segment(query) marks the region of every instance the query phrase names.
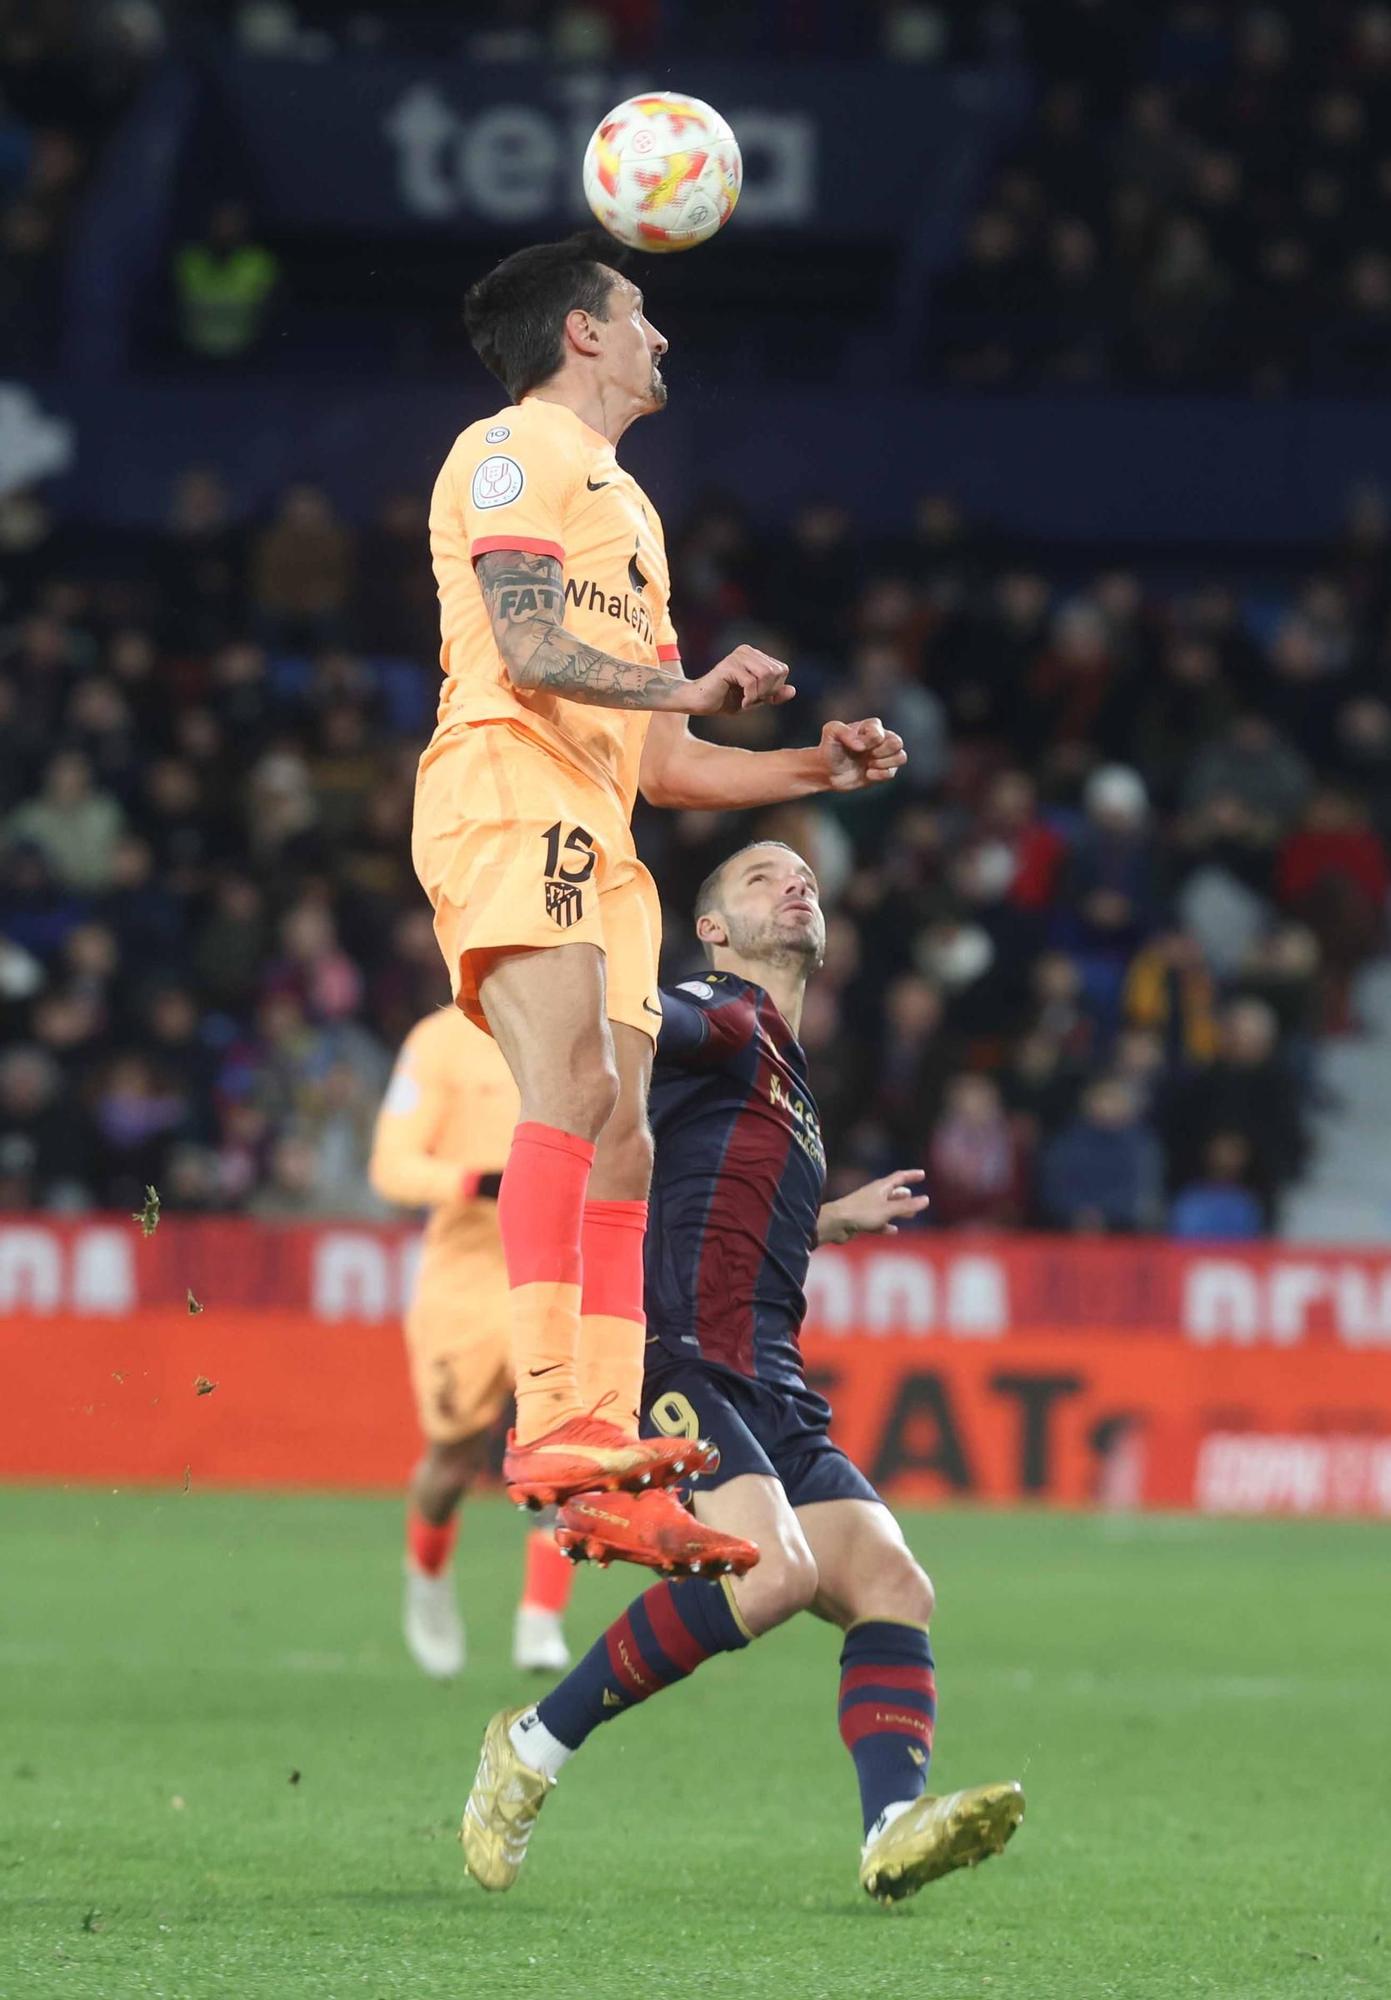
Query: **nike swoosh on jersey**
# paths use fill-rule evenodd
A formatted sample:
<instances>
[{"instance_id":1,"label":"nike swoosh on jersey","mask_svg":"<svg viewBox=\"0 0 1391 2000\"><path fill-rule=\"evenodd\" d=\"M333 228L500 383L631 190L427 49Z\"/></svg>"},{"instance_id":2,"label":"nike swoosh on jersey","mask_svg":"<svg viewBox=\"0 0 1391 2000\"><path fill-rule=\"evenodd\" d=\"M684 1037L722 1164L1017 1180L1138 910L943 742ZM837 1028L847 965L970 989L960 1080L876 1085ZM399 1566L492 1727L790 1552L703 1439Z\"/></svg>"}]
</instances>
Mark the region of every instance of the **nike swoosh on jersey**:
<instances>
[{"instance_id":1,"label":"nike swoosh on jersey","mask_svg":"<svg viewBox=\"0 0 1391 2000\"><path fill-rule=\"evenodd\" d=\"M643 1009L659 1018L662 1018L663 1011L660 1005L655 1006L645 997L642 1003Z\"/></svg>"},{"instance_id":2,"label":"nike swoosh on jersey","mask_svg":"<svg viewBox=\"0 0 1391 2000\"><path fill-rule=\"evenodd\" d=\"M587 477L586 482L587 489L592 492L596 492L605 488L611 483L607 481L595 482Z\"/></svg>"}]
</instances>

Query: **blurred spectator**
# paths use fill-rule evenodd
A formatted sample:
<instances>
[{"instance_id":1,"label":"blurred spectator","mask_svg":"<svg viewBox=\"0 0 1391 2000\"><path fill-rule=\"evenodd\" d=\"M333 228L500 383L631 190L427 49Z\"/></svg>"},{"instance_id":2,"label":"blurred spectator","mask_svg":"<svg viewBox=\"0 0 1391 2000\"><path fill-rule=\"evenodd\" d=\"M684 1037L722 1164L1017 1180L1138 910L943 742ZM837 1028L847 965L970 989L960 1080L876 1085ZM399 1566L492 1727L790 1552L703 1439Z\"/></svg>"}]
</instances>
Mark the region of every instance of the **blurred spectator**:
<instances>
[{"instance_id":1,"label":"blurred spectator","mask_svg":"<svg viewBox=\"0 0 1391 2000\"><path fill-rule=\"evenodd\" d=\"M316 806L316 820L325 837L337 845L345 843L359 830L378 779L378 760L367 714L361 706L336 703L321 710L318 726L318 744L310 765L310 778Z\"/></svg>"},{"instance_id":2,"label":"blurred spectator","mask_svg":"<svg viewBox=\"0 0 1391 2000\"><path fill-rule=\"evenodd\" d=\"M1156 1031L1171 1066L1209 1062L1217 1051L1216 986L1195 940L1181 931L1166 931L1141 948L1130 964L1124 988L1123 1009L1126 1019L1137 1026Z\"/></svg>"},{"instance_id":3,"label":"blurred spectator","mask_svg":"<svg viewBox=\"0 0 1391 2000\"><path fill-rule=\"evenodd\" d=\"M1031 967L1033 1010L1031 1025L1035 1032L1045 1037L1068 1063L1077 1067L1089 1064L1097 1055L1105 1035L1093 995L1088 992L1083 970L1077 960L1058 950L1040 954Z\"/></svg>"},{"instance_id":4,"label":"blurred spectator","mask_svg":"<svg viewBox=\"0 0 1391 2000\"><path fill-rule=\"evenodd\" d=\"M128 798L133 785L137 753L130 709L117 683L107 678L93 677L78 681L68 698L62 726L66 740L85 757L94 785L120 799Z\"/></svg>"},{"instance_id":5,"label":"blurred spectator","mask_svg":"<svg viewBox=\"0 0 1391 2000\"><path fill-rule=\"evenodd\" d=\"M185 1136L193 1108L191 1101L173 1082L160 1078L151 1062L142 1054L129 1053L115 1057L98 1076L90 1106L96 1139L93 1151L98 1198L103 1206L125 1211L139 1206L145 1186L160 1184L172 1139Z\"/></svg>"},{"instance_id":6,"label":"blurred spectator","mask_svg":"<svg viewBox=\"0 0 1391 2000\"><path fill-rule=\"evenodd\" d=\"M248 778L246 812L247 843L251 854L262 868L272 868L305 852L317 815L307 763L297 750L287 745L272 747L253 767Z\"/></svg>"},{"instance_id":7,"label":"blurred spectator","mask_svg":"<svg viewBox=\"0 0 1391 2000\"><path fill-rule=\"evenodd\" d=\"M42 961L56 954L65 938L86 914L86 904L58 883L45 855L37 846L23 841L0 844L0 933L12 944Z\"/></svg>"},{"instance_id":8,"label":"blurred spectator","mask_svg":"<svg viewBox=\"0 0 1391 2000\"><path fill-rule=\"evenodd\" d=\"M334 1021L357 1012L362 996L362 975L338 943L332 915L322 904L305 899L285 914L279 928L281 952L263 972L265 991L293 997L309 1020Z\"/></svg>"},{"instance_id":9,"label":"blurred spectator","mask_svg":"<svg viewBox=\"0 0 1391 2000\"><path fill-rule=\"evenodd\" d=\"M1282 903L1310 929L1321 948L1326 971L1328 1006L1327 1027L1344 1028L1350 1025L1349 996L1352 975L1364 961L1385 948L1391 871L1385 846L1369 825L1360 801L1343 790L1326 788L1312 795L1300 826L1280 847L1276 884Z\"/></svg>"},{"instance_id":10,"label":"blurred spectator","mask_svg":"<svg viewBox=\"0 0 1391 2000\"><path fill-rule=\"evenodd\" d=\"M212 1138L212 1096L219 1065L217 1054L204 1035L198 1007L191 989L181 984L163 983L156 985L147 999L140 1025L139 1040L162 1084L178 1095L187 1108L182 1127L189 1137L202 1141Z\"/></svg>"},{"instance_id":11,"label":"blurred spectator","mask_svg":"<svg viewBox=\"0 0 1391 2000\"><path fill-rule=\"evenodd\" d=\"M1133 745L1138 764L1158 805L1170 810L1175 805L1196 746L1212 743L1224 732L1231 718L1233 695L1223 675L1220 649L1209 639L1197 634L1176 633L1161 651L1158 674L1141 691Z\"/></svg>"},{"instance_id":12,"label":"blurred spectator","mask_svg":"<svg viewBox=\"0 0 1391 2000\"><path fill-rule=\"evenodd\" d=\"M1247 1184L1251 1161L1250 1142L1239 1132L1213 1132L1204 1150L1203 1177L1181 1189L1171 1205L1168 1225L1172 1234L1185 1240L1243 1241L1259 1236L1264 1228L1261 1203Z\"/></svg>"},{"instance_id":13,"label":"blurred spectator","mask_svg":"<svg viewBox=\"0 0 1391 2000\"><path fill-rule=\"evenodd\" d=\"M915 790L931 791L939 784L945 772L949 748L946 712L940 699L915 678L904 639L866 639L851 656L852 683L835 691L826 704L828 715L874 714L902 737L910 760L904 775Z\"/></svg>"},{"instance_id":14,"label":"blurred spectator","mask_svg":"<svg viewBox=\"0 0 1391 2000\"><path fill-rule=\"evenodd\" d=\"M1068 866L1065 893L1073 915L1079 950L1112 958L1129 956L1152 930L1158 915L1158 871L1144 783L1135 770L1112 764L1092 773L1083 792L1088 821L1074 841Z\"/></svg>"},{"instance_id":15,"label":"blurred spectator","mask_svg":"<svg viewBox=\"0 0 1391 2000\"><path fill-rule=\"evenodd\" d=\"M1163 1158L1155 1134L1140 1122L1135 1094L1127 1081L1103 1076L1088 1086L1081 1099L1080 1115L1045 1146L1039 1168L1039 1201L1045 1219L1056 1227L1082 1232L1136 1232L1157 1227L1162 1214Z\"/></svg>"},{"instance_id":16,"label":"blurred spectator","mask_svg":"<svg viewBox=\"0 0 1391 2000\"><path fill-rule=\"evenodd\" d=\"M438 602L428 554L428 508L423 496L401 493L386 500L364 541L357 585L362 642L368 650L430 659L438 650Z\"/></svg>"},{"instance_id":17,"label":"blurred spectator","mask_svg":"<svg viewBox=\"0 0 1391 2000\"><path fill-rule=\"evenodd\" d=\"M1011 1050L1009 1065L1002 1078L1003 1098L1027 1146L1035 1155L1042 1139L1058 1130L1070 1116L1077 1096L1083 1070L1066 1059L1058 1041L1045 1031L1036 1030L1021 1037Z\"/></svg>"},{"instance_id":18,"label":"blurred spectator","mask_svg":"<svg viewBox=\"0 0 1391 2000\"><path fill-rule=\"evenodd\" d=\"M1227 349L1226 313L1233 294L1232 278L1217 257L1207 230L1195 218L1178 212L1164 221L1155 250L1139 281L1132 338L1140 372L1162 383L1221 380Z\"/></svg>"},{"instance_id":19,"label":"blurred spectator","mask_svg":"<svg viewBox=\"0 0 1391 2000\"><path fill-rule=\"evenodd\" d=\"M236 838L229 819L218 811L215 792L203 786L192 764L183 757L163 756L152 762L145 771L141 797L134 808L139 827L152 852L159 879L174 897L186 898L203 891L209 869L222 858Z\"/></svg>"},{"instance_id":20,"label":"blurred spectator","mask_svg":"<svg viewBox=\"0 0 1391 2000\"><path fill-rule=\"evenodd\" d=\"M1128 1084L1134 1092L1138 1113L1146 1123L1152 1122L1161 1107L1170 1071L1163 1040L1154 1030L1131 1026L1122 1028L1115 1038L1111 1053L1111 1068L1114 1075Z\"/></svg>"},{"instance_id":21,"label":"blurred spectator","mask_svg":"<svg viewBox=\"0 0 1391 2000\"><path fill-rule=\"evenodd\" d=\"M847 599L853 596L853 583L858 569L850 515L844 506L831 500L811 500L794 516L789 534L770 567L762 613L784 628L798 645L813 653L836 648L845 638Z\"/></svg>"},{"instance_id":22,"label":"blurred spectator","mask_svg":"<svg viewBox=\"0 0 1391 2000\"><path fill-rule=\"evenodd\" d=\"M1210 1140L1218 1133L1234 1133L1244 1139L1250 1152L1250 1187L1259 1196L1268 1224L1274 1217L1280 1195L1298 1174L1305 1160L1307 1137L1297 1084L1278 1052L1278 1022L1272 1009L1259 999L1240 999L1229 1004L1222 1014L1218 1058L1175 1088L1165 1118L1170 1147L1171 1181L1180 1187L1199 1176Z\"/></svg>"},{"instance_id":23,"label":"blurred spectator","mask_svg":"<svg viewBox=\"0 0 1391 2000\"><path fill-rule=\"evenodd\" d=\"M1278 1025L1281 1051L1302 1092L1307 1092L1313 1076L1315 1039L1329 1006L1321 984L1321 954L1316 936L1303 925L1284 923L1262 937L1245 958L1231 990L1232 996L1258 999L1269 1007Z\"/></svg>"},{"instance_id":24,"label":"blurred spectator","mask_svg":"<svg viewBox=\"0 0 1391 2000\"><path fill-rule=\"evenodd\" d=\"M335 514L326 496L314 487L302 485L288 489L275 521L255 539L251 559L250 588L252 605L258 614L269 643L287 647L332 643L341 631L351 583L352 537Z\"/></svg>"},{"instance_id":25,"label":"blurred spectator","mask_svg":"<svg viewBox=\"0 0 1391 2000\"><path fill-rule=\"evenodd\" d=\"M167 525L167 537L161 551L160 578L167 634L171 644L203 652L228 642L236 633L243 590L246 555L244 530L233 521L229 493L216 468L192 466L181 477L176 485Z\"/></svg>"},{"instance_id":26,"label":"blurred spectator","mask_svg":"<svg viewBox=\"0 0 1391 2000\"><path fill-rule=\"evenodd\" d=\"M280 274L274 253L252 239L249 212L241 202L222 202L210 214L202 239L187 243L177 252L172 271L178 335L188 355L223 367L245 356L262 338Z\"/></svg>"},{"instance_id":27,"label":"blurred spectator","mask_svg":"<svg viewBox=\"0 0 1391 2000\"><path fill-rule=\"evenodd\" d=\"M11 1210L32 1206L69 1208L87 1203L91 1150L90 1136L80 1109L65 1095L60 1066L49 1053L33 1045L17 1045L0 1054L0 1207Z\"/></svg>"},{"instance_id":28,"label":"blurred spectator","mask_svg":"<svg viewBox=\"0 0 1391 2000\"><path fill-rule=\"evenodd\" d=\"M312 1220L338 1212L333 1195L320 1187L318 1176L319 1164L314 1146L307 1137L295 1130L286 1130L271 1147L267 1177L251 1195L246 1206L250 1214L266 1221Z\"/></svg>"},{"instance_id":29,"label":"blurred spectator","mask_svg":"<svg viewBox=\"0 0 1391 2000\"><path fill-rule=\"evenodd\" d=\"M305 1138L314 1146L314 1184L317 1196L332 1212L346 1216L382 1214L382 1205L365 1180L361 1164L370 1152L372 1131L380 1099L382 1076L365 1074L345 1057L332 1061L304 1101Z\"/></svg>"},{"instance_id":30,"label":"blurred spectator","mask_svg":"<svg viewBox=\"0 0 1391 2000\"><path fill-rule=\"evenodd\" d=\"M1207 961L1221 977L1234 973L1270 918L1276 846L1301 811L1312 781L1307 764L1281 740L1266 716L1248 711L1235 718L1224 736L1198 753L1184 787L1179 835L1191 867L1178 901L1184 926L1199 938Z\"/></svg>"},{"instance_id":31,"label":"blurred spectator","mask_svg":"<svg viewBox=\"0 0 1391 2000\"><path fill-rule=\"evenodd\" d=\"M1119 663L1108 623L1099 606L1090 598L1080 597L1061 607L1052 620L1048 646L1036 659L1025 685L1025 699L1018 704L1018 747L1023 755L1037 757L1041 747L1047 759L1045 770L1073 775L1088 763L1096 745L1107 750L1119 743L1118 730L1122 714Z\"/></svg>"},{"instance_id":32,"label":"blurred spectator","mask_svg":"<svg viewBox=\"0 0 1391 2000\"><path fill-rule=\"evenodd\" d=\"M11 814L0 831L9 844L33 846L45 859L59 884L74 890L99 890L111 880L113 846L122 829L124 816L117 800L95 786L90 761L80 751L72 750L55 755L47 766L41 791L36 798Z\"/></svg>"},{"instance_id":33,"label":"blurred spectator","mask_svg":"<svg viewBox=\"0 0 1391 2000\"><path fill-rule=\"evenodd\" d=\"M936 1117L947 1082L955 1066L955 1053L945 1029L945 1009L941 992L933 982L915 973L902 973L889 984L884 997L884 1018L871 1085L873 1106L891 1138L893 1150L914 1156ZM864 1077L857 1079L857 1096L863 1105Z\"/></svg>"},{"instance_id":34,"label":"blurred spectator","mask_svg":"<svg viewBox=\"0 0 1391 2000\"><path fill-rule=\"evenodd\" d=\"M212 893L211 906L193 942L193 965L203 993L212 1004L235 1015L243 1014L258 988L269 938L263 890L243 874L228 872L218 879Z\"/></svg>"},{"instance_id":35,"label":"blurred spectator","mask_svg":"<svg viewBox=\"0 0 1391 2000\"><path fill-rule=\"evenodd\" d=\"M1010 858L1009 902L1021 912L1038 913L1051 908L1057 895L1059 872L1068 848L1063 836L1039 816L1036 785L1025 771L1012 770L999 773L990 786L978 821L981 839L1004 845Z\"/></svg>"},{"instance_id":36,"label":"blurred spectator","mask_svg":"<svg viewBox=\"0 0 1391 2000\"><path fill-rule=\"evenodd\" d=\"M217 1152L207 1147L190 1143L171 1146L163 1165L160 1189L163 1203L172 1213L193 1214L215 1212L224 1206L227 1192L222 1183Z\"/></svg>"},{"instance_id":37,"label":"blurred spectator","mask_svg":"<svg viewBox=\"0 0 1391 2000\"><path fill-rule=\"evenodd\" d=\"M112 852L107 887L94 906L117 937L126 963L135 966L167 962L177 958L181 946L182 914L175 896L155 879L153 852L148 842L129 831L119 837Z\"/></svg>"},{"instance_id":38,"label":"blurred spectator","mask_svg":"<svg viewBox=\"0 0 1391 2000\"><path fill-rule=\"evenodd\" d=\"M932 1206L930 1219L940 1227L1017 1227L1027 1214L1028 1196L1024 1154L1017 1131L1004 1113L998 1085L988 1076L969 1074L955 1078L947 1089L945 1110L932 1132L926 1161Z\"/></svg>"}]
</instances>

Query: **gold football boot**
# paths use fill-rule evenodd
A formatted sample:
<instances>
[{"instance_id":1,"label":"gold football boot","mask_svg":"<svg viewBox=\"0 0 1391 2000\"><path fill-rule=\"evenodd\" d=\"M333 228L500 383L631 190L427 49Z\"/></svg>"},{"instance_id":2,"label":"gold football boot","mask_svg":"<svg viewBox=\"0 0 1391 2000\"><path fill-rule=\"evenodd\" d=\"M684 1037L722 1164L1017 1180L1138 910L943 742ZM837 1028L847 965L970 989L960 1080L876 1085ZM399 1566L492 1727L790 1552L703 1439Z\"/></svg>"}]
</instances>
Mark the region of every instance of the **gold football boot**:
<instances>
[{"instance_id":1,"label":"gold football boot","mask_svg":"<svg viewBox=\"0 0 1391 2000\"><path fill-rule=\"evenodd\" d=\"M460 1834L467 1870L488 1891L509 1889L518 1876L535 1822L554 1780L522 1763L510 1741L509 1729L526 1707L496 1713L485 1732L477 1774L463 1813Z\"/></svg>"},{"instance_id":2,"label":"gold football boot","mask_svg":"<svg viewBox=\"0 0 1391 2000\"><path fill-rule=\"evenodd\" d=\"M1011 1780L938 1796L925 1795L895 1817L884 1831L866 1843L858 1877L867 1894L886 1905L912 1895L926 1884L958 1868L971 1867L1002 1851L1024 1816L1025 1802L1021 1785Z\"/></svg>"}]
</instances>

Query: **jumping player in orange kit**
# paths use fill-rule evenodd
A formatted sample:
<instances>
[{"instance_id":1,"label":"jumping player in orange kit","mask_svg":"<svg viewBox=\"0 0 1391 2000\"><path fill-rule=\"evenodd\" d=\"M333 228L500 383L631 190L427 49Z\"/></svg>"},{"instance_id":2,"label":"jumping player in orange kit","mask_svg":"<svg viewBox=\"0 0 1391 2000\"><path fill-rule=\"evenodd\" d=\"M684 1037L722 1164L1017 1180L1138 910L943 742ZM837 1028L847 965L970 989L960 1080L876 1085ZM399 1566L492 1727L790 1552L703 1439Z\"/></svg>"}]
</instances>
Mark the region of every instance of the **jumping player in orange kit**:
<instances>
[{"instance_id":1,"label":"jumping player in orange kit","mask_svg":"<svg viewBox=\"0 0 1391 2000\"><path fill-rule=\"evenodd\" d=\"M470 290L465 317L476 352L507 389L509 405L465 430L446 459L432 498L431 545L442 610L444 684L435 734L420 763L412 849L459 1006L495 1036L520 1091L520 1116L502 1179L497 1211L509 1275L517 1415L503 1471L514 1499L561 1505L561 1529L607 1555L670 1571L746 1569L758 1559L754 1546L699 1524L668 1489L714 1462L702 1440L637 1437L644 1349L643 1250L652 1147L644 1109L661 1007L656 986L661 914L654 884L634 851L629 819L638 790L655 805L728 811L889 781L905 759L901 741L875 720L827 724L815 747L752 754L692 738L685 718L791 699L786 665L743 645L699 679L685 678L668 610L669 578L661 524L645 493L617 463L614 447L632 422L667 402L660 364L668 345L603 239L581 237L516 252Z\"/></svg>"},{"instance_id":2,"label":"jumping player in orange kit","mask_svg":"<svg viewBox=\"0 0 1391 2000\"><path fill-rule=\"evenodd\" d=\"M507 1274L497 1222L496 1197L518 1111L517 1090L495 1042L452 1007L435 1011L419 1022L403 1044L376 1122L369 1174L376 1192L405 1207L429 1209L417 1276L405 1322L407 1352L425 1450L412 1476L406 1538L403 1626L407 1647L423 1671L437 1678L452 1678L466 1665L466 1639L451 1569L460 1503L484 1462L487 1434L508 1405L512 1391ZM514 1625L513 1661L518 1668L562 1671L569 1661L562 1624L573 1572L548 1529L535 1527L527 1539L524 1581Z\"/></svg>"}]
</instances>

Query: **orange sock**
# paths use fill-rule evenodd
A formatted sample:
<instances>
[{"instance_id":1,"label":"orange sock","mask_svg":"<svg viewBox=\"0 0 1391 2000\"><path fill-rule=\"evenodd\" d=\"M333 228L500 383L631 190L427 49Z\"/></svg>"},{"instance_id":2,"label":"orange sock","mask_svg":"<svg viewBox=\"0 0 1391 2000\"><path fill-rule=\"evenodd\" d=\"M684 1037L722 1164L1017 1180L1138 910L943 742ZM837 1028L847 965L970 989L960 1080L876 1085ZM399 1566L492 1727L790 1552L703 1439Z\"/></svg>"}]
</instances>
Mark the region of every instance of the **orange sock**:
<instances>
[{"instance_id":1,"label":"orange sock","mask_svg":"<svg viewBox=\"0 0 1391 2000\"><path fill-rule=\"evenodd\" d=\"M558 1549L551 1529L533 1529L527 1537L525 1576L520 1604L522 1609L538 1610L556 1614L562 1613L568 1604L576 1566Z\"/></svg>"},{"instance_id":2,"label":"orange sock","mask_svg":"<svg viewBox=\"0 0 1391 2000\"><path fill-rule=\"evenodd\" d=\"M517 1438L526 1443L579 1413L582 1406L576 1375L581 1289L581 1229L585 1192L595 1149L590 1141L538 1122L526 1121L516 1127L498 1198L498 1219L510 1285L512 1356L516 1382Z\"/></svg>"},{"instance_id":3,"label":"orange sock","mask_svg":"<svg viewBox=\"0 0 1391 2000\"><path fill-rule=\"evenodd\" d=\"M410 1559L416 1568L425 1574L434 1577L439 1576L448 1565L457 1539L459 1518L455 1513L443 1524L434 1524L427 1521L414 1506L408 1513L406 1527L407 1546Z\"/></svg>"},{"instance_id":4,"label":"orange sock","mask_svg":"<svg viewBox=\"0 0 1391 2000\"><path fill-rule=\"evenodd\" d=\"M603 1413L636 1434L638 1428L644 1366L645 1329L643 1256L648 1212L647 1201L590 1201L586 1202L583 1215L583 1285L581 1309L578 1383L581 1400L589 1408L610 1394L615 1399Z\"/></svg>"}]
</instances>

